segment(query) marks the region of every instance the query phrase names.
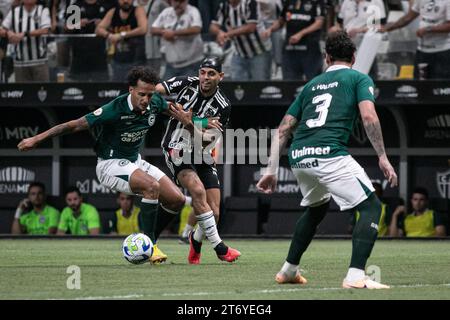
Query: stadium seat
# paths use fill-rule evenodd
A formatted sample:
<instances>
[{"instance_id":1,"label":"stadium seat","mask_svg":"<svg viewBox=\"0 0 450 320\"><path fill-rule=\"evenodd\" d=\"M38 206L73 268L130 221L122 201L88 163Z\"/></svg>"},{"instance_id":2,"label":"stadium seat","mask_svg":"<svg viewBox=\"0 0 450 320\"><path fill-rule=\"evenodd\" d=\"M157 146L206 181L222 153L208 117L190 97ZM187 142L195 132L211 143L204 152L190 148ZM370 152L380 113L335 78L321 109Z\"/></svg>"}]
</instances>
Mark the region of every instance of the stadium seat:
<instances>
[{"instance_id":1,"label":"stadium seat","mask_svg":"<svg viewBox=\"0 0 450 320\"><path fill-rule=\"evenodd\" d=\"M412 65L401 65L400 68L399 75L395 78L398 79L414 79L414 66Z\"/></svg>"}]
</instances>

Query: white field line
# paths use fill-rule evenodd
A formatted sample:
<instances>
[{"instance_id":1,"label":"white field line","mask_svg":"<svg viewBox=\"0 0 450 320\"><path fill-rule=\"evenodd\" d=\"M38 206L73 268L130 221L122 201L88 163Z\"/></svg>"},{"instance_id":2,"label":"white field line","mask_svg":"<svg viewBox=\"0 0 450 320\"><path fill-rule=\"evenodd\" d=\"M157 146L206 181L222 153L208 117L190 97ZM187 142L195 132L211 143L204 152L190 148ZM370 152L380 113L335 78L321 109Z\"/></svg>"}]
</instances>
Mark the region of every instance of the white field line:
<instances>
[{"instance_id":1,"label":"white field line","mask_svg":"<svg viewBox=\"0 0 450 320\"><path fill-rule=\"evenodd\" d=\"M157 295L130 294L128 295L100 296L95 296L83 297L71 298L77 300L100 300L123 299L128 299L149 297L159 297L157 296L167 297L199 296L227 295L246 294L256 294L279 293L297 292L308 291L326 291L349 290L338 287L310 288L306 288L286 288L274 289L252 290L238 293L235 291L209 292L196 292L174 293L165 293ZM413 288L436 287L450 287L450 283L446 283L442 284L424 284L402 285L391 286L392 289L399 288Z\"/></svg>"}]
</instances>

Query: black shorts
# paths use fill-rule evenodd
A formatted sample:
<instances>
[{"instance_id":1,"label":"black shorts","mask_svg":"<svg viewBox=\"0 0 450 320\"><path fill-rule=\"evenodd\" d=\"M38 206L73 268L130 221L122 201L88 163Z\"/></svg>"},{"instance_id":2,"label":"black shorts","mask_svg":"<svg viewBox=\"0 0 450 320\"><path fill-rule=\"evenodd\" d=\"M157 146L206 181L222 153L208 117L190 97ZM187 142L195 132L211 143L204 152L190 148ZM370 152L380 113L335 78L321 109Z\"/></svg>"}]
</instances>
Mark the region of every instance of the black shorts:
<instances>
[{"instance_id":1,"label":"black shorts","mask_svg":"<svg viewBox=\"0 0 450 320\"><path fill-rule=\"evenodd\" d=\"M172 174L174 182L179 186L182 187L178 181L177 177L180 172L185 169L189 169L195 171L199 177L203 184L205 189L220 188L220 183L216 166L213 163L212 165L203 163L201 164L188 164L182 163L178 165L172 161L172 159L170 155L171 149L163 149L164 157L165 155L166 164Z\"/></svg>"}]
</instances>

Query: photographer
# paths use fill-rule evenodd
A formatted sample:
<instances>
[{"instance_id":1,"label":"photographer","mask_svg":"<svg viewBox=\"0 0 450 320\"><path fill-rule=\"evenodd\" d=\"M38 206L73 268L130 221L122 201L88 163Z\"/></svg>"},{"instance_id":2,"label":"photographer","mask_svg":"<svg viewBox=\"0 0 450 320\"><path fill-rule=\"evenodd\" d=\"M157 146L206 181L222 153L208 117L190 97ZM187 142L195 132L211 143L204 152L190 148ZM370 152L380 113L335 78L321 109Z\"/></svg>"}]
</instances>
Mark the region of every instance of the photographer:
<instances>
[{"instance_id":1,"label":"photographer","mask_svg":"<svg viewBox=\"0 0 450 320\"><path fill-rule=\"evenodd\" d=\"M34 182L29 185L28 192L28 197L22 201L20 203L16 211L12 227L12 234L25 234L38 235L55 234L56 232L59 220L59 211L52 207L46 204L45 185L39 182Z\"/></svg>"}]
</instances>

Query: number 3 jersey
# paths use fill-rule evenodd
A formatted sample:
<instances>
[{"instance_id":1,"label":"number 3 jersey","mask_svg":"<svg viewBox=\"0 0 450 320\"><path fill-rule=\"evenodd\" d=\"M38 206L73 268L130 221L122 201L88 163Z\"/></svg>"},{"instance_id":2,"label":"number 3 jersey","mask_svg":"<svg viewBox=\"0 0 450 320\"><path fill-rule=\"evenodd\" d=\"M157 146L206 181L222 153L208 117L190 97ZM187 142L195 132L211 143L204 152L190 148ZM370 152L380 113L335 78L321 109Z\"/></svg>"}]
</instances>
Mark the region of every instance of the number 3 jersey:
<instances>
[{"instance_id":1,"label":"number 3 jersey","mask_svg":"<svg viewBox=\"0 0 450 320\"><path fill-rule=\"evenodd\" d=\"M374 83L370 77L343 65L336 65L328 68L326 72L316 77L306 84L301 92L286 113L293 116L299 121L289 152L290 164L298 162L305 158L328 158L349 154L347 147L349 138L355 121L359 115L358 105L361 101L368 100L374 102Z\"/></svg>"}]
</instances>

